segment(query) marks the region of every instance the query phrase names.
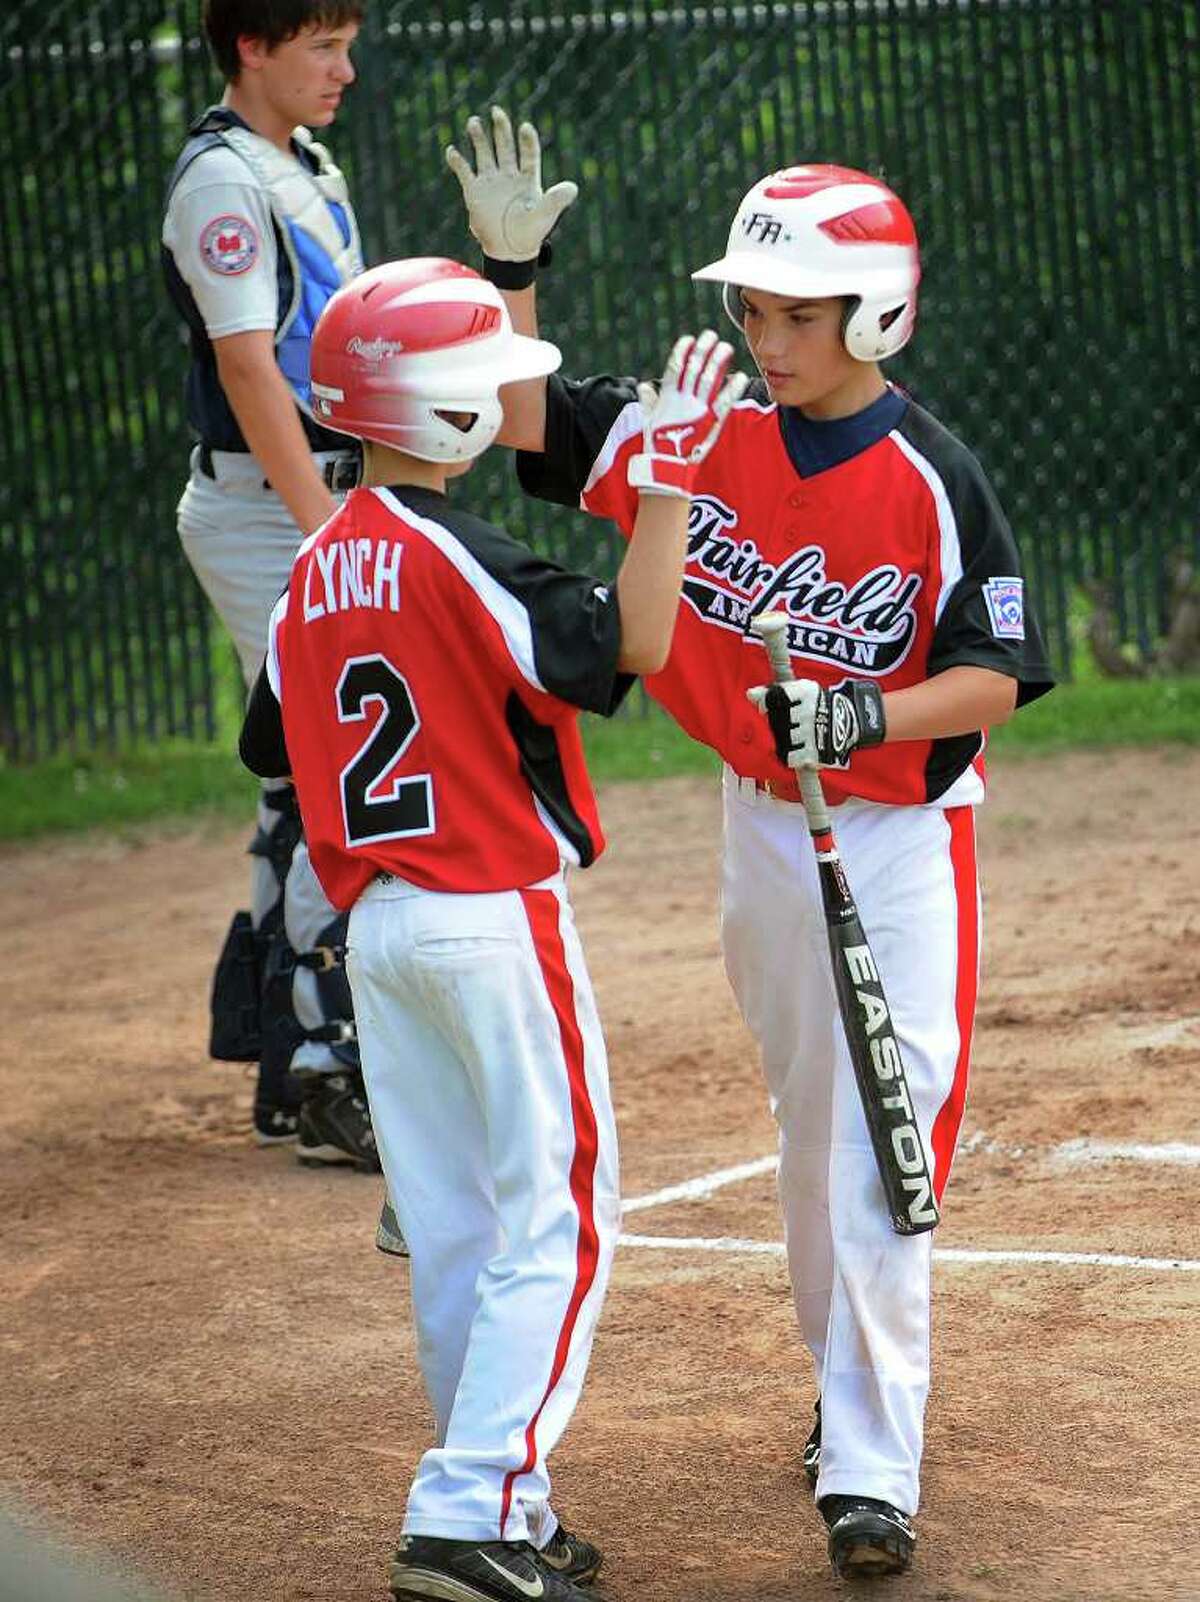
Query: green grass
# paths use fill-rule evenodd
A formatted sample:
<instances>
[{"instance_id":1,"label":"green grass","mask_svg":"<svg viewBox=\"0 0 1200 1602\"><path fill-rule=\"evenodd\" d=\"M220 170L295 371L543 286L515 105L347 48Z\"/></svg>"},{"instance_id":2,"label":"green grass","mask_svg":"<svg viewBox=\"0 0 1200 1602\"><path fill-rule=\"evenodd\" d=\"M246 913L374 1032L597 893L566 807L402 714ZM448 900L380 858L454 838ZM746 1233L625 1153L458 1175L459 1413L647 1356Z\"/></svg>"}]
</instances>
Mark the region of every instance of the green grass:
<instances>
[{"instance_id":1,"label":"green grass","mask_svg":"<svg viewBox=\"0 0 1200 1602\"><path fill-rule=\"evenodd\" d=\"M216 745L175 742L149 748L136 748L116 754L98 752L76 757L60 756L25 767L0 766L0 840L14 841L95 828L110 830L153 821L207 816L220 821L251 818L257 784L230 750Z\"/></svg>"},{"instance_id":2,"label":"green grass","mask_svg":"<svg viewBox=\"0 0 1200 1602\"><path fill-rule=\"evenodd\" d=\"M641 715L635 710L629 715L613 719L588 716L582 720L582 731L590 774L597 784L639 780L689 774L717 774L720 770L720 761L714 752L686 736L671 719L655 709Z\"/></svg>"},{"instance_id":3,"label":"green grass","mask_svg":"<svg viewBox=\"0 0 1200 1602\"><path fill-rule=\"evenodd\" d=\"M994 731L989 740L989 751L998 757L1033 755L1070 750L1172 743L1200 744L1200 677L1127 681L1093 679L1058 686L1053 692L1017 713L1009 723Z\"/></svg>"},{"instance_id":4,"label":"green grass","mask_svg":"<svg viewBox=\"0 0 1200 1602\"><path fill-rule=\"evenodd\" d=\"M18 841L94 828L113 830L155 821L188 822L207 818L220 823L250 819L256 787L228 746L177 742L113 754L94 753L78 757L62 756L25 767L0 766L0 840ZM1167 681L1088 681L1059 687L993 734L989 751L1000 761L1076 749L1200 742L1200 677ZM593 778L599 784L681 775L715 773L719 765L713 753L689 740L664 715L632 713L613 721L586 717L583 733Z\"/></svg>"}]
</instances>

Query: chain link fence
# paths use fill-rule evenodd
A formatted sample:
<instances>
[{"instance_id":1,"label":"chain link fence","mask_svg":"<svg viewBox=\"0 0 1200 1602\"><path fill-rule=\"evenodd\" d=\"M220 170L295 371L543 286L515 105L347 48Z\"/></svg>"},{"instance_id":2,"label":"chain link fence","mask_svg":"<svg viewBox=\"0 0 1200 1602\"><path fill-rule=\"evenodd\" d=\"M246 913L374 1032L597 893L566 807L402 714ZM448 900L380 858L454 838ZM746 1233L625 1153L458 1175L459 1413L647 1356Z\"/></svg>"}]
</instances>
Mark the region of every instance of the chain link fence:
<instances>
[{"instance_id":1,"label":"chain link fence","mask_svg":"<svg viewBox=\"0 0 1200 1602\"><path fill-rule=\"evenodd\" d=\"M1200 12L1186 0L848 0L660 7L519 0L497 5L372 0L356 53L359 81L328 141L350 178L369 259L441 253L474 259L442 148L493 101L538 122L548 182L572 176L583 193L556 235L555 263L539 287L544 331L565 349L565 371L657 372L675 333L717 317L713 287L691 284L689 270L719 254L738 198L766 170L801 160L840 162L884 176L907 200L919 223L925 272L917 340L889 370L974 448L1015 524L1058 667L1069 671L1073 613L1085 581L1109 584L1121 635L1145 648L1162 632L1171 554L1197 548L1199 456L1191 380L1198 331ZM199 36L199 0L10 0L0 27L2 81L0 264L8 289L0 336L0 564L5 647L0 664L0 740L9 760L134 739L213 736L229 653L178 548L173 511L185 477L188 441L182 406L185 348L158 275L162 188L189 121L220 90ZM586 519L522 500L507 456L497 451L472 476L471 499L567 562L611 572L616 542Z\"/></svg>"}]
</instances>

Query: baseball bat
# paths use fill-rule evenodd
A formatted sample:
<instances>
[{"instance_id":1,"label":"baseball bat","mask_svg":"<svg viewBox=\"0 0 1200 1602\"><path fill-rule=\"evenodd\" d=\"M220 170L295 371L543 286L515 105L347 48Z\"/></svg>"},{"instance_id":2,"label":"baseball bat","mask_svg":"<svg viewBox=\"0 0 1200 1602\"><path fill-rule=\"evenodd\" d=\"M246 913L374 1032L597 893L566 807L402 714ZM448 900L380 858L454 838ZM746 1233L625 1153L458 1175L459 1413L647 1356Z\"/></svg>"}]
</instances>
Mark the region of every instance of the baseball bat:
<instances>
[{"instance_id":1,"label":"baseball bat","mask_svg":"<svg viewBox=\"0 0 1200 1602\"><path fill-rule=\"evenodd\" d=\"M814 766L798 769L801 796L815 852L837 998L858 1089L878 1170L883 1184L893 1231L904 1236L931 1231L940 1220L929 1167L910 1097L902 1058L881 981L836 844L818 771ZM767 612L752 619L751 627L764 643L776 683L793 679L787 640L788 618L783 612Z\"/></svg>"}]
</instances>

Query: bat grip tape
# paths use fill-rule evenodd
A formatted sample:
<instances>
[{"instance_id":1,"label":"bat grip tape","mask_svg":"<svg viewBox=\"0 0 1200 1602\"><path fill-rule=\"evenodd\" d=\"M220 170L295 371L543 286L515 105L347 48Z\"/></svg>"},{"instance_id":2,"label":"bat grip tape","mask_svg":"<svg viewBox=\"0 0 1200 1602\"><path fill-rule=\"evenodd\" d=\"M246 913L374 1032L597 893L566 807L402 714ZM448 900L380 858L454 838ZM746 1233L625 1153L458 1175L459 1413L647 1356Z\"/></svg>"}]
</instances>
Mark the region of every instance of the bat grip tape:
<instances>
[{"instance_id":1,"label":"bat grip tape","mask_svg":"<svg viewBox=\"0 0 1200 1602\"><path fill-rule=\"evenodd\" d=\"M757 619L755 628L766 650L774 678L779 683L789 682L793 677L787 637L787 619L782 613L764 613ZM815 767L803 767L798 770L798 780L809 829L814 835L830 831L830 823L828 809L818 771Z\"/></svg>"}]
</instances>

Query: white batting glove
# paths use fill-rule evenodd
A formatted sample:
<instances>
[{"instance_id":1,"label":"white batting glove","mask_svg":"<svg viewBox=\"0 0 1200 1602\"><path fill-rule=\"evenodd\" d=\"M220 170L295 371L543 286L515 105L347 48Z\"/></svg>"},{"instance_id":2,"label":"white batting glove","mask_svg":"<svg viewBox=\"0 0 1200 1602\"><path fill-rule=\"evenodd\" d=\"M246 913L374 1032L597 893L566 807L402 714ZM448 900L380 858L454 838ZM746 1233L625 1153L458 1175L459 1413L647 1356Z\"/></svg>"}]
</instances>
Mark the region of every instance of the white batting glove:
<instances>
[{"instance_id":1,"label":"white batting glove","mask_svg":"<svg viewBox=\"0 0 1200 1602\"><path fill-rule=\"evenodd\" d=\"M880 688L870 681L848 680L831 689L804 678L747 689L747 698L768 717L779 760L791 768L846 767L853 750L882 744L886 736L886 721Z\"/></svg>"},{"instance_id":2,"label":"white batting glove","mask_svg":"<svg viewBox=\"0 0 1200 1602\"><path fill-rule=\"evenodd\" d=\"M627 481L640 492L690 498L699 466L712 448L727 415L748 384L747 376L738 373L724 379L734 351L710 329L697 336L682 336L672 349L658 391L649 383L638 384L638 397L646 416L643 432L643 451L629 459Z\"/></svg>"},{"instance_id":3,"label":"white batting glove","mask_svg":"<svg viewBox=\"0 0 1200 1602\"><path fill-rule=\"evenodd\" d=\"M454 144L445 149L445 160L460 184L467 209L470 232L492 260L524 262L534 260L562 213L575 201L579 190L573 181L561 181L543 193L541 182L541 156L538 132L530 122L521 122L515 143L510 118L501 107L492 106L490 134L476 115L467 120L466 131L474 150L474 169Z\"/></svg>"}]
</instances>

